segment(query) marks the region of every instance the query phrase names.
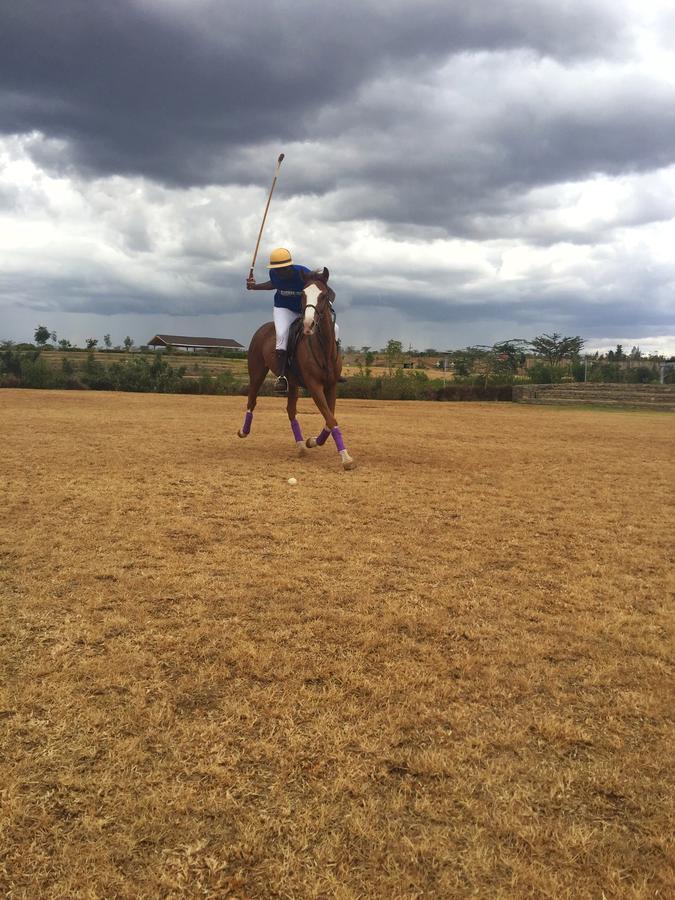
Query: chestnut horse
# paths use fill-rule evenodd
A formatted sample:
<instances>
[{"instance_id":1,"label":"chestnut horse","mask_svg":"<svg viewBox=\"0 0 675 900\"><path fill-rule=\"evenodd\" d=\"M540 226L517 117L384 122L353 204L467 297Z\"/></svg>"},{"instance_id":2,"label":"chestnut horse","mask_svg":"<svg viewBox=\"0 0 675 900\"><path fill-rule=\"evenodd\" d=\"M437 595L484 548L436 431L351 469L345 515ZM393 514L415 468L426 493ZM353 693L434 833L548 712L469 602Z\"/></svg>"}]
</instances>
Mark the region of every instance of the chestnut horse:
<instances>
[{"instance_id":1,"label":"chestnut horse","mask_svg":"<svg viewBox=\"0 0 675 900\"><path fill-rule=\"evenodd\" d=\"M331 434L335 442L345 470L354 469L357 465L346 449L335 414L336 386L341 373L342 359L335 335L333 303L336 294L328 285L329 271L325 268L321 271L306 274L302 300L303 312L303 330L293 353L293 364L287 368L288 392L287 411L297 448L301 455L309 448L323 445ZM274 322L267 322L259 328L252 337L248 352L248 367L250 382L247 406L244 423L238 434L242 439L249 434L259 391L269 370L276 373L275 332ZM325 420L325 426L318 436L304 441L299 423L296 418L298 393L300 385L306 387Z\"/></svg>"}]
</instances>

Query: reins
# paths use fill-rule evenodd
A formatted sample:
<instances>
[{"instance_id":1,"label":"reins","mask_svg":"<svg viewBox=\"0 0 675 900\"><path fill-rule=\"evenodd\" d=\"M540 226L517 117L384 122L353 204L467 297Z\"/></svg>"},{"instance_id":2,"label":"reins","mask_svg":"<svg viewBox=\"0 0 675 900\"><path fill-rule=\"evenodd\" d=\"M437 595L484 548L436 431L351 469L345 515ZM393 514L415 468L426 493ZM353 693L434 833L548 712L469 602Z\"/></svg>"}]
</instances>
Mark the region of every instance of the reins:
<instances>
[{"instance_id":1,"label":"reins","mask_svg":"<svg viewBox=\"0 0 675 900\"><path fill-rule=\"evenodd\" d=\"M321 328L321 319L318 315L318 309L316 304L305 304L305 310L309 308L314 309L315 313L315 323L314 328L307 338L308 345L315 362L319 369L329 373L329 352L324 343L323 336L323 331ZM323 361L319 361L312 339L315 335L322 350ZM333 328L337 317L330 300L326 300L328 307L329 314L332 319ZM336 364L338 359L337 342L335 342L335 356L332 363Z\"/></svg>"}]
</instances>

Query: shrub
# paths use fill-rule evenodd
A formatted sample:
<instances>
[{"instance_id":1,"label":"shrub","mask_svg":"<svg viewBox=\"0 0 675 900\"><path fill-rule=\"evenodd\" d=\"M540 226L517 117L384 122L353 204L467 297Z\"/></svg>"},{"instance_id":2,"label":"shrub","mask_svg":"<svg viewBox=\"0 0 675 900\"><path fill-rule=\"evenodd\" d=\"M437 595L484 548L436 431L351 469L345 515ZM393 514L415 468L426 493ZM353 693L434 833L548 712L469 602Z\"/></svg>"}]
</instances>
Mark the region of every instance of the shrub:
<instances>
[{"instance_id":1,"label":"shrub","mask_svg":"<svg viewBox=\"0 0 675 900\"><path fill-rule=\"evenodd\" d=\"M609 362L600 362L593 365L588 374L588 381L595 383L620 383L624 381L623 372L617 364Z\"/></svg>"},{"instance_id":2,"label":"shrub","mask_svg":"<svg viewBox=\"0 0 675 900\"><path fill-rule=\"evenodd\" d=\"M381 399L414 400L427 399L430 382L428 376L423 372L419 371L405 372L399 369L390 377L382 378L380 394Z\"/></svg>"},{"instance_id":3,"label":"shrub","mask_svg":"<svg viewBox=\"0 0 675 900\"><path fill-rule=\"evenodd\" d=\"M116 386L112 370L113 366L109 369L101 363L96 360L93 352L89 352L84 363L80 367L80 378L82 383L91 390L115 390Z\"/></svg>"},{"instance_id":4,"label":"shrub","mask_svg":"<svg viewBox=\"0 0 675 900\"><path fill-rule=\"evenodd\" d=\"M349 378L345 383L338 385L338 395L341 398L356 399L374 399L380 396L382 378L374 378L369 374L361 374Z\"/></svg>"},{"instance_id":5,"label":"shrub","mask_svg":"<svg viewBox=\"0 0 675 900\"><path fill-rule=\"evenodd\" d=\"M659 380L659 375L658 371L648 366L637 366L639 367L629 369L625 372L627 382L632 383L647 383L654 382Z\"/></svg>"},{"instance_id":6,"label":"shrub","mask_svg":"<svg viewBox=\"0 0 675 900\"><path fill-rule=\"evenodd\" d=\"M180 393L187 394L200 394L200 385L198 380L188 377L183 377L180 383Z\"/></svg>"},{"instance_id":7,"label":"shrub","mask_svg":"<svg viewBox=\"0 0 675 900\"><path fill-rule=\"evenodd\" d=\"M20 378L21 374L22 360L27 359L37 360L41 352L31 347L28 351L21 351L18 347L4 346L0 352L0 374L11 374Z\"/></svg>"},{"instance_id":8,"label":"shrub","mask_svg":"<svg viewBox=\"0 0 675 900\"><path fill-rule=\"evenodd\" d=\"M340 398L367 399L424 400L460 401L465 400L512 400L512 384L485 384L485 377L468 377L465 382L445 384L441 379L429 379L424 372L406 372L398 371L394 375L375 378L364 375L359 375L351 378L344 384L339 385L338 394Z\"/></svg>"},{"instance_id":9,"label":"shrub","mask_svg":"<svg viewBox=\"0 0 675 900\"><path fill-rule=\"evenodd\" d=\"M38 353L36 357L26 356L21 359L21 383L23 387L41 389L58 387L61 386L58 376L44 361Z\"/></svg>"},{"instance_id":10,"label":"shrub","mask_svg":"<svg viewBox=\"0 0 675 900\"><path fill-rule=\"evenodd\" d=\"M537 362L532 368L528 370L528 375L531 383L538 384L543 384L560 383L565 375L567 374L564 370L557 366L551 366L541 362Z\"/></svg>"}]
</instances>

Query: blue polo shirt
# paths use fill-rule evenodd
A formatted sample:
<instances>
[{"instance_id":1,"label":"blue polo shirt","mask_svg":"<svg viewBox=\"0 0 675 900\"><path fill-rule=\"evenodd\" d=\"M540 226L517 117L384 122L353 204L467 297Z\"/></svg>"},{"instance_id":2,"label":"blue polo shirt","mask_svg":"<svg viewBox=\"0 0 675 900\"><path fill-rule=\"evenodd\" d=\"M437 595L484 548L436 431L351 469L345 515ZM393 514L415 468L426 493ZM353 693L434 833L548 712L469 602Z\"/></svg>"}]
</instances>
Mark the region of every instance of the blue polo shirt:
<instances>
[{"instance_id":1,"label":"blue polo shirt","mask_svg":"<svg viewBox=\"0 0 675 900\"><path fill-rule=\"evenodd\" d=\"M289 278L282 278L279 274L280 269L269 269L269 278L276 290L274 298L274 306L288 309L298 313L302 313L302 306L301 299L304 288L303 274L311 272L308 268L300 265L292 265L293 275Z\"/></svg>"}]
</instances>

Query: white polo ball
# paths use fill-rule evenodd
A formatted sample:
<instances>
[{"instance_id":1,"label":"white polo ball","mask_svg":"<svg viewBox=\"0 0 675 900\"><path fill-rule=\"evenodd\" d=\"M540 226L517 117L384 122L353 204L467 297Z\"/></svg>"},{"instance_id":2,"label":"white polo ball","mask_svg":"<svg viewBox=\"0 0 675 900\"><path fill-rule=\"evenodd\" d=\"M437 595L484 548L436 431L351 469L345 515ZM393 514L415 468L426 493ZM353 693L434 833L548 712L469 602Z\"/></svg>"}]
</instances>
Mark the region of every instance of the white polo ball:
<instances>
[{"instance_id":1,"label":"white polo ball","mask_svg":"<svg viewBox=\"0 0 675 900\"><path fill-rule=\"evenodd\" d=\"M297 483L297 479L293 477L290 477L288 480L288 484L291 485L296 485Z\"/></svg>"}]
</instances>

